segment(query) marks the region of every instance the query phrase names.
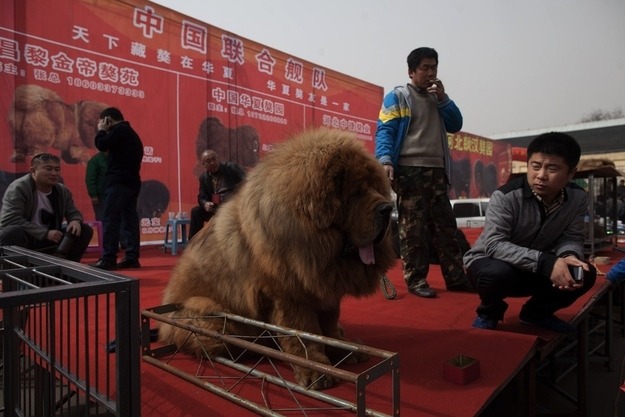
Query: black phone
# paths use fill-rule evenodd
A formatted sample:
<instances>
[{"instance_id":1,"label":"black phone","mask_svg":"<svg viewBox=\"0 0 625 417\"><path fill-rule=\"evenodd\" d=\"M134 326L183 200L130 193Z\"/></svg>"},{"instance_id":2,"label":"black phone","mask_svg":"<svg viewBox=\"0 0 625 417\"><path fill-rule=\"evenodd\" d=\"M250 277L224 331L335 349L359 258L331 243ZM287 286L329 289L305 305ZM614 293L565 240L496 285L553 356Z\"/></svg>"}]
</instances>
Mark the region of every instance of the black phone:
<instances>
[{"instance_id":1,"label":"black phone","mask_svg":"<svg viewBox=\"0 0 625 417\"><path fill-rule=\"evenodd\" d=\"M573 266L569 265L569 270L571 275L573 279L576 283L579 283L583 282L584 272L583 268L580 266Z\"/></svg>"}]
</instances>

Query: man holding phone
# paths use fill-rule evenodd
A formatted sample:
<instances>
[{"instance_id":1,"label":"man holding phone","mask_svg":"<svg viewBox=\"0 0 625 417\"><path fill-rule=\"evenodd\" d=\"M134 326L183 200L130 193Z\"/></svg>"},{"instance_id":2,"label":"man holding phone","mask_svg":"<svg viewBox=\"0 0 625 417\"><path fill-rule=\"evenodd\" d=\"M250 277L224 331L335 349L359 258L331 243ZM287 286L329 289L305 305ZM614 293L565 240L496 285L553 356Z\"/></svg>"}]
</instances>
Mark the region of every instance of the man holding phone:
<instances>
[{"instance_id":1,"label":"man holding phone","mask_svg":"<svg viewBox=\"0 0 625 417\"><path fill-rule=\"evenodd\" d=\"M555 312L572 304L595 284L597 270L590 264L583 262L585 233L584 220L588 207L588 195L582 188L571 182L581 155L579 144L569 135L557 132L550 132L538 136L527 147L527 174L510 181L492 194L486 214L485 228L474 245L463 257L468 277L477 287L481 302L476 311L478 316L473 323L474 328L495 329L503 317L508 306L503 298L531 296L520 311L520 321L525 324L538 326L560 333L570 333L575 331L575 327L555 316Z\"/></svg>"},{"instance_id":2,"label":"man holding phone","mask_svg":"<svg viewBox=\"0 0 625 417\"><path fill-rule=\"evenodd\" d=\"M140 243L139 220L137 209L137 201L141 186L140 169L143 156L143 145L139 137L117 108L111 107L101 111L98 123L98 132L95 138L96 147L103 152L107 152L107 168L105 178L104 205L103 218L103 253L98 262L91 265L97 268L108 270L119 268L140 268L139 253ZM126 239L125 257L117 264L117 255L120 238L120 227L123 223L125 229L123 232Z\"/></svg>"}]
</instances>

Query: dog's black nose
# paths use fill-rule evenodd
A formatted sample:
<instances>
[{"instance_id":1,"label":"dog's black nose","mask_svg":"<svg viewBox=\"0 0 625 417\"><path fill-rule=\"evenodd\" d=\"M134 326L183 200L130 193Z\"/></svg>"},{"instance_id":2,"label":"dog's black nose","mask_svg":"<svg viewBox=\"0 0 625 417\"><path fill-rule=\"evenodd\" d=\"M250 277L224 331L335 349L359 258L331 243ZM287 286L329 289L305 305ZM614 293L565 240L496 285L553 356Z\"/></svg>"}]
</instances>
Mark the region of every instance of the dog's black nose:
<instances>
[{"instance_id":1,"label":"dog's black nose","mask_svg":"<svg viewBox=\"0 0 625 417\"><path fill-rule=\"evenodd\" d=\"M377 213L378 216L383 217L389 216L393 209L392 205L387 203L383 203L383 204L378 205L376 209Z\"/></svg>"}]
</instances>

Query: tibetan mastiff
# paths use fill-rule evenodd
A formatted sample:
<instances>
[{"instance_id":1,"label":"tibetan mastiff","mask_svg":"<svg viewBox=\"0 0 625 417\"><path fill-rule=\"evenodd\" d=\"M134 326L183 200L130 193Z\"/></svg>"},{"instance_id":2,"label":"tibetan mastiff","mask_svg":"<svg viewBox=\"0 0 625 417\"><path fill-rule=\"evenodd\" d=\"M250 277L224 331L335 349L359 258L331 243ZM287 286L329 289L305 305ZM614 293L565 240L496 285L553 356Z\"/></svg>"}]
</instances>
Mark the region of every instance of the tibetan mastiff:
<instances>
[{"instance_id":1,"label":"tibetan mastiff","mask_svg":"<svg viewBox=\"0 0 625 417\"><path fill-rule=\"evenodd\" d=\"M164 304L176 304L180 307L173 315L183 322L229 334L244 334L248 331L233 323L201 318L212 312L226 312L277 325L338 339L344 338L338 322L341 300L346 296L366 296L376 292L380 278L393 264L396 258L388 231L391 211L390 183L378 161L351 134L329 129L307 130L284 142L260 161L230 200L223 205L209 223L192 239L174 268L163 298ZM221 355L225 349L222 343L209 338L189 337L188 330L162 323L158 334L163 342L176 344L181 350L198 355ZM297 338L280 338L279 345L284 352L332 365L337 353L321 344L307 342L306 346ZM299 384L314 389L328 388L337 382L333 377L295 365L295 378ZM349 360L364 360L363 354Z\"/></svg>"}]
</instances>

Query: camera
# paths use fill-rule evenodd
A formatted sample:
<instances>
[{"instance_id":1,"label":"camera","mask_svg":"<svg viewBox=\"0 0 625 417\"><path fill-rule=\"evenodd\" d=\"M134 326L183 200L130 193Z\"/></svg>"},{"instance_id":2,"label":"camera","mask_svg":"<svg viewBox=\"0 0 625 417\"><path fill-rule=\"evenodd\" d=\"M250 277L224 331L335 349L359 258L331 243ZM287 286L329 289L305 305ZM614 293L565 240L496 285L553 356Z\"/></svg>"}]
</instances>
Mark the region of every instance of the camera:
<instances>
[{"instance_id":1,"label":"camera","mask_svg":"<svg viewBox=\"0 0 625 417\"><path fill-rule=\"evenodd\" d=\"M583 268L580 266L573 266L569 265L569 270L571 275L573 279L576 283L579 283L583 282L584 272Z\"/></svg>"},{"instance_id":2,"label":"camera","mask_svg":"<svg viewBox=\"0 0 625 417\"><path fill-rule=\"evenodd\" d=\"M57 248L56 253L58 256L63 257L67 256L73 245L75 240L76 240L77 236L68 232L66 232L63 237L63 238Z\"/></svg>"}]
</instances>

